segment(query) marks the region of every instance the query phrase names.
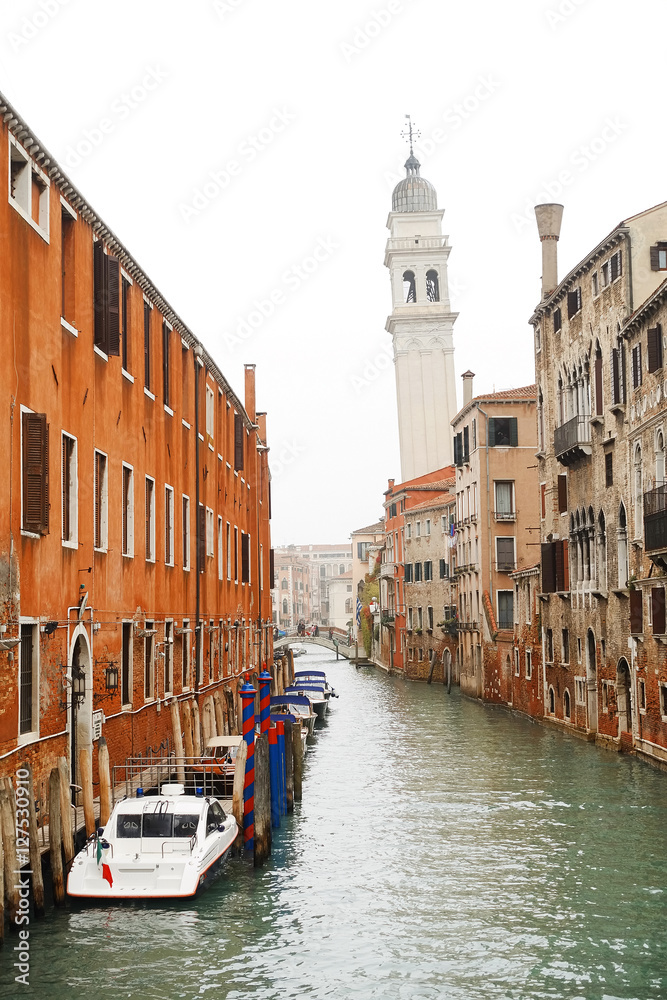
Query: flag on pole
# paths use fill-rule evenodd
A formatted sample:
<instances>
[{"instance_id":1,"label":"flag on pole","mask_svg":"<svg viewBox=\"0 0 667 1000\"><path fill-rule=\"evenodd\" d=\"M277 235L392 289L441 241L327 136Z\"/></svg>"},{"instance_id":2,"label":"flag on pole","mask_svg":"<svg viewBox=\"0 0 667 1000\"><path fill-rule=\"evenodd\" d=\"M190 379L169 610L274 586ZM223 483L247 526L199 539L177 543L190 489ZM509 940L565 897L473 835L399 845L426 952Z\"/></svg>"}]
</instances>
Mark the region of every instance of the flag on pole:
<instances>
[{"instance_id":1,"label":"flag on pole","mask_svg":"<svg viewBox=\"0 0 667 1000\"><path fill-rule=\"evenodd\" d=\"M357 597L356 610L356 622L357 626L361 626L361 615L362 605L361 601L359 597Z\"/></svg>"}]
</instances>

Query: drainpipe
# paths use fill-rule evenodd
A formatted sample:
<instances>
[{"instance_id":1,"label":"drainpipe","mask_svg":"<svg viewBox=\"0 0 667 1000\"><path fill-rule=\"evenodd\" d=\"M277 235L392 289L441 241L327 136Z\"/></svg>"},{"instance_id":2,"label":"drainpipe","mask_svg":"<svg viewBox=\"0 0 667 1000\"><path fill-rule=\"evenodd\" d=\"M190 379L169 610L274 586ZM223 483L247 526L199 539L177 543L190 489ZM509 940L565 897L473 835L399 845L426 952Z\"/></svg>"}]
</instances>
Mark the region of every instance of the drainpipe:
<instances>
[{"instance_id":1,"label":"drainpipe","mask_svg":"<svg viewBox=\"0 0 667 1000\"><path fill-rule=\"evenodd\" d=\"M487 513L487 529L488 551L489 573L489 594L493 607L492 563L492 537L490 523L490 512L491 508L490 501L489 453L489 443L488 439L489 417L487 413L478 404L477 411L483 415L486 421L485 430L486 472Z\"/></svg>"},{"instance_id":2,"label":"drainpipe","mask_svg":"<svg viewBox=\"0 0 667 1000\"><path fill-rule=\"evenodd\" d=\"M203 354L202 346L197 343L193 349L194 371L195 417L195 520L196 554L196 582L195 657L194 686L196 692L199 687L199 668L201 653L201 644L202 640L200 624L200 576L201 570L200 547L200 518L199 514L200 496L199 468L200 464L199 437L199 394L198 389L200 360Z\"/></svg>"}]
</instances>

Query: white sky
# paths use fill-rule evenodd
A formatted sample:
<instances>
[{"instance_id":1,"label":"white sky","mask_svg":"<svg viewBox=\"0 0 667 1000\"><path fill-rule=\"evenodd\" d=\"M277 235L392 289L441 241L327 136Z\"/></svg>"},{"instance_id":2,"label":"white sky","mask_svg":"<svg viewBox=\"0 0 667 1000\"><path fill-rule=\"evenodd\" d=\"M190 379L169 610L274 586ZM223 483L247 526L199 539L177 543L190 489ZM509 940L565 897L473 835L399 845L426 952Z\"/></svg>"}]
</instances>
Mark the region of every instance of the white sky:
<instances>
[{"instance_id":1,"label":"white sky","mask_svg":"<svg viewBox=\"0 0 667 1000\"><path fill-rule=\"evenodd\" d=\"M258 409L267 410L273 477L273 536L275 544L344 541L351 530L377 520L388 477L400 478L391 340L383 328L390 308L389 277L382 263L393 184L405 173L404 114L410 113L431 148L419 151L423 175L435 185L452 249L449 261L457 378L469 367L476 373L475 393L534 382L532 338L527 321L539 297L541 262L532 206L539 201L562 201L565 209L558 257L561 277L623 218L667 198L664 163L664 0L478 0L474 4L441 0L376 0L372 2L301 0L118 0L111 6L86 0L7 0L0 4L0 88L216 360L242 399L244 361L257 363ZM238 326L273 293L279 303L254 328ZM319 246L320 263L302 280L294 270ZM224 176L231 160L237 173Z\"/></svg>"}]
</instances>

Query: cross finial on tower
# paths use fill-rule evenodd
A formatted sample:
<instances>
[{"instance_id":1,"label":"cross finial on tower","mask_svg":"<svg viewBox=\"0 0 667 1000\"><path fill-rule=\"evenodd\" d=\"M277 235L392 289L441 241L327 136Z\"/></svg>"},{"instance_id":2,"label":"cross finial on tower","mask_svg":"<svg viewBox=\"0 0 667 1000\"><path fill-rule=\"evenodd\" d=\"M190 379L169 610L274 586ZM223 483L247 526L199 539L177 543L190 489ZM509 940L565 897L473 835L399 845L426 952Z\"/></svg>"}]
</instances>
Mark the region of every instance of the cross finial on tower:
<instances>
[{"instance_id":1,"label":"cross finial on tower","mask_svg":"<svg viewBox=\"0 0 667 1000\"><path fill-rule=\"evenodd\" d=\"M407 114L405 116L408 123L407 128L400 135L409 142L410 150L410 154L413 155L413 142L420 138L421 132L412 126L413 124L411 120L411 115Z\"/></svg>"}]
</instances>

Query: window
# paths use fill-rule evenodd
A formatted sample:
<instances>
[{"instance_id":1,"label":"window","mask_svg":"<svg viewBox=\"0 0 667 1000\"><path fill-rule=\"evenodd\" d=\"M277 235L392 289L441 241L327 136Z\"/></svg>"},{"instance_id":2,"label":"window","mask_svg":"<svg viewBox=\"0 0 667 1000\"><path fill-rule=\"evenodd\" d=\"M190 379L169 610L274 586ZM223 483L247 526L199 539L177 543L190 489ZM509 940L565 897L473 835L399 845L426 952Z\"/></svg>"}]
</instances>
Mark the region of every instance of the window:
<instances>
[{"instance_id":1,"label":"window","mask_svg":"<svg viewBox=\"0 0 667 1000\"><path fill-rule=\"evenodd\" d=\"M630 630L631 634L639 634L643 633L643 593L641 589L636 588L629 591L630 601Z\"/></svg>"},{"instance_id":2,"label":"window","mask_svg":"<svg viewBox=\"0 0 667 1000\"><path fill-rule=\"evenodd\" d=\"M182 558L184 570L190 570L190 498L186 495L182 495Z\"/></svg>"},{"instance_id":3,"label":"window","mask_svg":"<svg viewBox=\"0 0 667 1000\"><path fill-rule=\"evenodd\" d=\"M595 415L600 416L604 413L603 400L603 385L602 354L601 349L598 343L594 361L594 388L595 410Z\"/></svg>"},{"instance_id":4,"label":"window","mask_svg":"<svg viewBox=\"0 0 667 1000\"><path fill-rule=\"evenodd\" d=\"M122 622L121 672L121 701L123 705L131 704L132 700L131 688L132 646L132 622Z\"/></svg>"},{"instance_id":5,"label":"window","mask_svg":"<svg viewBox=\"0 0 667 1000\"><path fill-rule=\"evenodd\" d=\"M405 529L406 531L406 537L409 541L410 540L412 536L412 523L408 522Z\"/></svg>"},{"instance_id":6,"label":"window","mask_svg":"<svg viewBox=\"0 0 667 1000\"><path fill-rule=\"evenodd\" d=\"M289 614L288 613L288 603L287 599L283 599L282 606L282 613L285 615Z\"/></svg>"},{"instance_id":7,"label":"window","mask_svg":"<svg viewBox=\"0 0 667 1000\"><path fill-rule=\"evenodd\" d=\"M564 664L569 664L569 629L562 629L561 652L561 662Z\"/></svg>"},{"instance_id":8,"label":"window","mask_svg":"<svg viewBox=\"0 0 667 1000\"><path fill-rule=\"evenodd\" d=\"M422 630L423 624L423 611L422 607L417 607L417 627Z\"/></svg>"},{"instance_id":9,"label":"window","mask_svg":"<svg viewBox=\"0 0 667 1000\"><path fill-rule=\"evenodd\" d=\"M581 288L580 286L567 293L568 320L572 318L582 309Z\"/></svg>"},{"instance_id":10,"label":"window","mask_svg":"<svg viewBox=\"0 0 667 1000\"><path fill-rule=\"evenodd\" d=\"M368 552L369 542L357 542L357 557L359 561L365 562L368 557Z\"/></svg>"},{"instance_id":11,"label":"window","mask_svg":"<svg viewBox=\"0 0 667 1000\"><path fill-rule=\"evenodd\" d=\"M548 696L548 702L549 706L548 710L549 714L554 715L555 713L555 693L553 687L549 685Z\"/></svg>"},{"instance_id":12,"label":"window","mask_svg":"<svg viewBox=\"0 0 667 1000\"><path fill-rule=\"evenodd\" d=\"M241 531L241 583L250 583L250 535Z\"/></svg>"},{"instance_id":13,"label":"window","mask_svg":"<svg viewBox=\"0 0 667 1000\"><path fill-rule=\"evenodd\" d=\"M449 566L445 559L439 559L439 573L440 579L447 579L449 576Z\"/></svg>"},{"instance_id":14,"label":"window","mask_svg":"<svg viewBox=\"0 0 667 1000\"><path fill-rule=\"evenodd\" d=\"M145 481L145 555L146 561L155 562L155 481L150 477L146 476Z\"/></svg>"},{"instance_id":15,"label":"window","mask_svg":"<svg viewBox=\"0 0 667 1000\"><path fill-rule=\"evenodd\" d=\"M405 304L416 303L416 288L415 275L413 271L408 270L403 273L402 279L403 283L403 300Z\"/></svg>"},{"instance_id":16,"label":"window","mask_svg":"<svg viewBox=\"0 0 667 1000\"><path fill-rule=\"evenodd\" d=\"M618 577L617 586L621 589L626 588L629 575L628 554L627 517L625 507L622 502L619 508L617 538L617 559Z\"/></svg>"},{"instance_id":17,"label":"window","mask_svg":"<svg viewBox=\"0 0 667 1000\"><path fill-rule=\"evenodd\" d=\"M416 583L422 581L422 563L417 561L414 565L414 582Z\"/></svg>"},{"instance_id":18,"label":"window","mask_svg":"<svg viewBox=\"0 0 667 1000\"><path fill-rule=\"evenodd\" d=\"M182 623L181 648L182 666L182 689L185 690L189 688L190 680L190 637L189 620L184 619Z\"/></svg>"},{"instance_id":19,"label":"window","mask_svg":"<svg viewBox=\"0 0 667 1000\"><path fill-rule=\"evenodd\" d=\"M19 674L19 736L38 733L39 689L38 662L38 626L32 623L21 623L20 628Z\"/></svg>"},{"instance_id":20,"label":"window","mask_svg":"<svg viewBox=\"0 0 667 1000\"><path fill-rule=\"evenodd\" d=\"M152 305L144 298L144 387L150 391L151 385L151 353L150 330Z\"/></svg>"},{"instance_id":21,"label":"window","mask_svg":"<svg viewBox=\"0 0 667 1000\"><path fill-rule=\"evenodd\" d=\"M619 406L625 403L626 399L625 348L622 340L619 336L617 340L617 346L612 349L612 406Z\"/></svg>"},{"instance_id":22,"label":"window","mask_svg":"<svg viewBox=\"0 0 667 1000\"><path fill-rule=\"evenodd\" d=\"M409 630L413 630L413 608L408 606L407 613L407 627Z\"/></svg>"},{"instance_id":23,"label":"window","mask_svg":"<svg viewBox=\"0 0 667 1000\"><path fill-rule=\"evenodd\" d=\"M165 697L173 691L173 621L165 621L164 628L165 632L164 645L164 691Z\"/></svg>"},{"instance_id":24,"label":"window","mask_svg":"<svg viewBox=\"0 0 667 1000\"><path fill-rule=\"evenodd\" d=\"M234 414L234 471L242 471L244 468L244 440L245 432L242 415L236 412Z\"/></svg>"},{"instance_id":25,"label":"window","mask_svg":"<svg viewBox=\"0 0 667 1000\"><path fill-rule=\"evenodd\" d=\"M488 421L488 427L489 445L492 447L503 447L512 446L516 447L518 443L517 424L517 417L511 417L501 418L495 417L491 417Z\"/></svg>"},{"instance_id":26,"label":"window","mask_svg":"<svg viewBox=\"0 0 667 1000\"><path fill-rule=\"evenodd\" d=\"M30 158L28 154L10 134L9 139L9 204L49 243L49 200L50 182L48 177Z\"/></svg>"},{"instance_id":27,"label":"window","mask_svg":"<svg viewBox=\"0 0 667 1000\"><path fill-rule=\"evenodd\" d=\"M118 356L120 352L119 310L120 306L120 264L117 258L105 253L103 243L99 240L94 243L93 265L94 269L94 345L107 356Z\"/></svg>"},{"instance_id":28,"label":"window","mask_svg":"<svg viewBox=\"0 0 667 1000\"><path fill-rule=\"evenodd\" d=\"M421 523L422 522L419 521L415 522L415 537L418 538L421 536Z\"/></svg>"},{"instance_id":29,"label":"window","mask_svg":"<svg viewBox=\"0 0 667 1000\"><path fill-rule=\"evenodd\" d=\"M397 515L397 507L396 503L392 503L390 504L389 513L389 517L394 519Z\"/></svg>"},{"instance_id":30,"label":"window","mask_svg":"<svg viewBox=\"0 0 667 1000\"><path fill-rule=\"evenodd\" d=\"M122 470L122 556L134 557L134 479L132 467L123 463Z\"/></svg>"},{"instance_id":31,"label":"window","mask_svg":"<svg viewBox=\"0 0 667 1000\"><path fill-rule=\"evenodd\" d=\"M610 269L609 260L602 265L601 270L602 288L607 287L610 282Z\"/></svg>"},{"instance_id":32,"label":"window","mask_svg":"<svg viewBox=\"0 0 667 1000\"><path fill-rule=\"evenodd\" d=\"M129 340L130 336L129 307L130 288L131 282L122 274L121 281L121 333L122 355L122 368L129 373L130 349Z\"/></svg>"},{"instance_id":33,"label":"window","mask_svg":"<svg viewBox=\"0 0 667 1000\"><path fill-rule=\"evenodd\" d=\"M635 538L641 538L643 530L643 484L642 455L641 446L636 444L634 454L634 516Z\"/></svg>"},{"instance_id":34,"label":"window","mask_svg":"<svg viewBox=\"0 0 667 1000\"><path fill-rule=\"evenodd\" d=\"M563 704L564 708L564 719L569 720L571 716L571 706L570 693L568 689L565 689L564 694Z\"/></svg>"},{"instance_id":35,"label":"window","mask_svg":"<svg viewBox=\"0 0 667 1000\"><path fill-rule=\"evenodd\" d=\"M144 696L145 700L150 700L153 696L154 664L154 621L145 621L145 630L147 633L144 638Z\"/></svg>"},{"instance_id":36,"label":"window","mask_svg":"<svg viewBox=\"0 0 667 1000\"><path fill-rule=\"evenodd\" d=\"M49 530L49 429L45 414L22 411L22 529L33 534L47 534Z\"/></svg>"},{"instance_id":37,"label":"window","mask_svg":"<svg viewBox=\"0 0 667 1000\"><path fill-rule=\"evenodd\" d=\"M532 677L532 650L525 650L525 673L526 679L530 680Z\"/></svg>"},{"instance_id":38,"label":"window","mask_svg":"<svg viewBox=\"0 0 667 1000\"><path fill-rule=\"evenodd\" d=\"M426 272L426 284L427 298L429 302L437 302L440 300L439 291L439 283L437 271L433 269L431 269Z\"/></svg>"},{"instance_id":39,"label":"window","mask_svg":"<svg viewBox=\"0 0 667 1000\"><path fill-rule=\"evenodd\" d=\"M166 484L165 489L165 564L169 566L174 566L174 489Z\"/></svg>"},{"instance_id":40,"label":"window","mask_svg":"<svg viewBox=\"0 0 667 1000\"><path fill-rule=\"evenodd\" d=\"M562 328L562 315L560 307L554 311L553 316L553 332L556 333L560 332Z\"/></svg>"},{"instance_id":41,"label":"window","mask_svg":"<svg viewBox=\"0 0 667 1000\"><path fill-rule=\"evenodd\" d=\"M547 628L546 630L545 653L547 662L552 663L553 661L553 632L551 628Z\"/></svg>"},{"instance_id":42,"label":"window","mask_svg":"<svg viewBox=\"0 0 667 1000\"><path fill-rule=\"evenodd\" d=\"M654 328L649 328L647 332L648 372L654 372L662 368L663 361L662 357L663 351L663 342L661 325L659 324Z\"/></svg>"},{"instance_id":43,"label":"window","mask_svg":"<svg viewBox=\"0 0 667 1000\"><path fill-rule=\"evenodd\" d=\"M74 281L75 267L75 245L74 241L76 213L61 202L61 317L69 322L73 327L74 323L74 293L75 285Z\"/></svg>"},{"instance_id":44,"label":"window","mask_svg":"<svg viewBox=\"0 0 667 1000\"><path fill-rule=\"evenodd\" d=\"M569 552L567 539L561 539L548 543L543 543L541 547L542 582L542 593L568 592L569 587Z\"/></svg>"},{"instance_id":45,"label":"window","mask_svg":"<svg viewBox=\"0 0 667 1000\"><path fill-rule=\"evenodd\" d=\"M108 489L107 466L107 456L101 452L95 451L94 458L94 549L107 551L108 543Z\"/></svg>"},{"instance_id":46,"label":"window","mask_svg":"<svg viewBox=\"0 0 667 1000\"><path fill-rule=\"evenodd\" d=\"M425 536L430 536L431 530L431 521L430 519L426 519L424 523L424 532Z\"/></svg>"},{"instance_id":47,"label":"window","mask_svg":"<svg viewBox=\"0 0 667 1000\"><path fill-rule=\"evenodd\" d=\"M664 587L653 587L651 590L651 603L652 621L653 625L652 630L654 635L664 635L666 626L665 603L665 591Z\"/></svg>"},{"instance_id":48,"label":"window","mask_svg":"<svg viewBox=\"0 0 667 1000\"><path fill-rule=\"evenodd\" d=\"M424 567L424 581L428 582L433 579L432 574L432 561L425 561L423 565Z\"/></svg>"},{"instance_id":49,"label":"window","mask_svg":"<svg viewBox=\"0 0 667 1000\"><path fill-rule=\"evenodd\" d=\"M217 542L218 546L218 579L223 580L223 521L221 516L218 516L218 520L217 524L218 532Z\"/></svg>"},{"instance_id":50,"label":"window","mask_svg":"<svg viewBox=\"0 0 667 1000\"><path fill-rule=\"evenodd\" d=\"M163 402L166 407L170 409L170 327L163 319L162 330L163 362Z\"/></svg>"},{"instance_id":51,"label":"window","mask_svg":"<svg viewBox=\"0 0 667 1000\"><path fill-rule=\"evenodd\" d=\"M409 583L413 582L413 565L410 563L406 563L404 566L404 577L405 583Z\"/></svg>"},{"instance_id":52,"label":"window","mask_svg":"<svg viewBox=\"0 0 667 1000\"><path fill-rule=\"evenodd\" d=\"M639 705L640 711L646 711L646 695L645 684L644 680L638 679L638 695Z\"/></svg>"},{"instance_id":53,"label":"window","mask_svg":"<svg viewBox=\"0 0 667 1000\"><path fill-rule=\"evenodd\" d=\"M618 250L611 256L610 261L611 280L612 282L622 275L622 251Z\"/></svg>"},{"instance_id":54,"label":"window","mask_svg":"<svg viewBox=\"0 0 667 1000\"><path fill-rule=\"evenodd\" d=\"M77 468L77 440L63 432L62 437L62 462L61 479L62 491L61 504L62 542L68 546L76 546L78 537L78 491Z\"/></svg>"},{"instance_id":55,"label":"window","mask_svg":"<svg viewBox=\"0 0 667 1000\"><path fill-rule=\"evenodd\" d=\"M591 284L592 286L592 293L595 298L599 293L599 277L597 271L592 274Z\"/></svg>"},{"instance_id":56,"label":"window","mask_svg":"<svg viewBox=\"0 0 667 1000\"><path fill-rule=\"evenodd\" d=\"M650 263L652 271L667 270L667 242L659 242L650 248Z\"/></svg>"},{"instance_id":57,"label":"window","mask_svg":"<svg viewBox=\"0 0 667 1000\"><path fill-rule=\"evenodd\" d=\"M515 568L515 541L514 537L496 537L497 568L499 572L513 572Z\"/></svg>"},{"instance_id":58,"label":"window","mask_svg":"<svg viewBox=\"0 0 667 1000\"><path fill-rule=\"evenodd\" d=\"M498 627L501 629L513 629L513 624L514 620L513 613L513 600L514 594L512 590L504 591L500 590L497 592L498 610Z\"/></svg>"},{"instance_id":59,"label":"window","mask_svg":"<svg viewBox=\"0 0 667 1000\"><path fill-rule=\"evenodd\" d=\"M632 381L634 390L635 389L642 385L642 369L641 344L637 344L632 349Z\"/></svg>"},{"instance_id":60,"label":"window","mask_svg":"<svg viewBox=\"0 0 667 1000\"><path fill-rule=\"evenodd\" d=\"M563 474L558 476L557 481L558 507L559 513L567 513L568 509L567 474Z\"/></svg>"},{"instance_id":61,"label":"window","mask_svg":"<svg viewBox=\"0 0 667 1000\"><path fill-rule=\"evenodd\" d=\"M613 451L609 451L605 453L605 482L606 488L613 486Z\"/></svg>"},{"instance_id":62,"label":"window","mask_svg":"<svg viewBox=\"0 0 667 1000\"><path fill-rule=\"evenodd\" d=\"M214 511L206 506L206 556L210 558L214 557Z\"/></svg>"},{"instance_id":63,"label":"window","mask_svg":"<svg viewBox=\"0 0 667 1000\"><path fill-rule=\"evenodd\" d=\"M495 516L497 521L508 520L515 520L514 501L514 483L511 481L495 482Z\"/></svg>"},{"instance_id":64,"label":"window","mask_svg":"<svg viewBox=\"0 0 667 1000\"><path fill-rule=\"evenodd\" d=\"M234 572L234 581L238 583L238 529L235 525L234 530L233 554Z\"/></svg>"},{"instance_id":65,"label":"window","mask_svg":"<svg viewBox=\"0 0 667 1000\"><path fill-rule=\"evenodd\" d=\"M206 387L206 432L209 444L212 444L214 439L214 393L212 387L207 384Z\"/></svg>"},{"instance_id":66,"label":"window","mask_svg":"<svg viewBox=\"0 0 667 1000\"><path fill-rule=\"evenodd\" d=\"M520 652L518 647L514 647L514 670L515 676L520 676Z\"/></svg>"},{"instance_id":67,"label":"window","mask_svg":"<svg viewBox=\"0 0 667 1000\"><path fill-rule=\"evenodd\" d=\"M231 526L229 522L226 522L226 547L227 559L226 558L227 565L227 580L231 581L232 578L231 573Z\"/></svg>"},{"instance_id":68,"label":"window","mask_svg":"<svg viewBox=\"0 0 667 1000\"><path fill-rule=\"evenodd\" d=\"M661 716L663 721L667 721L667 684L661 683L660 686L660 704Z\"/></svg>"}]
</instances>

